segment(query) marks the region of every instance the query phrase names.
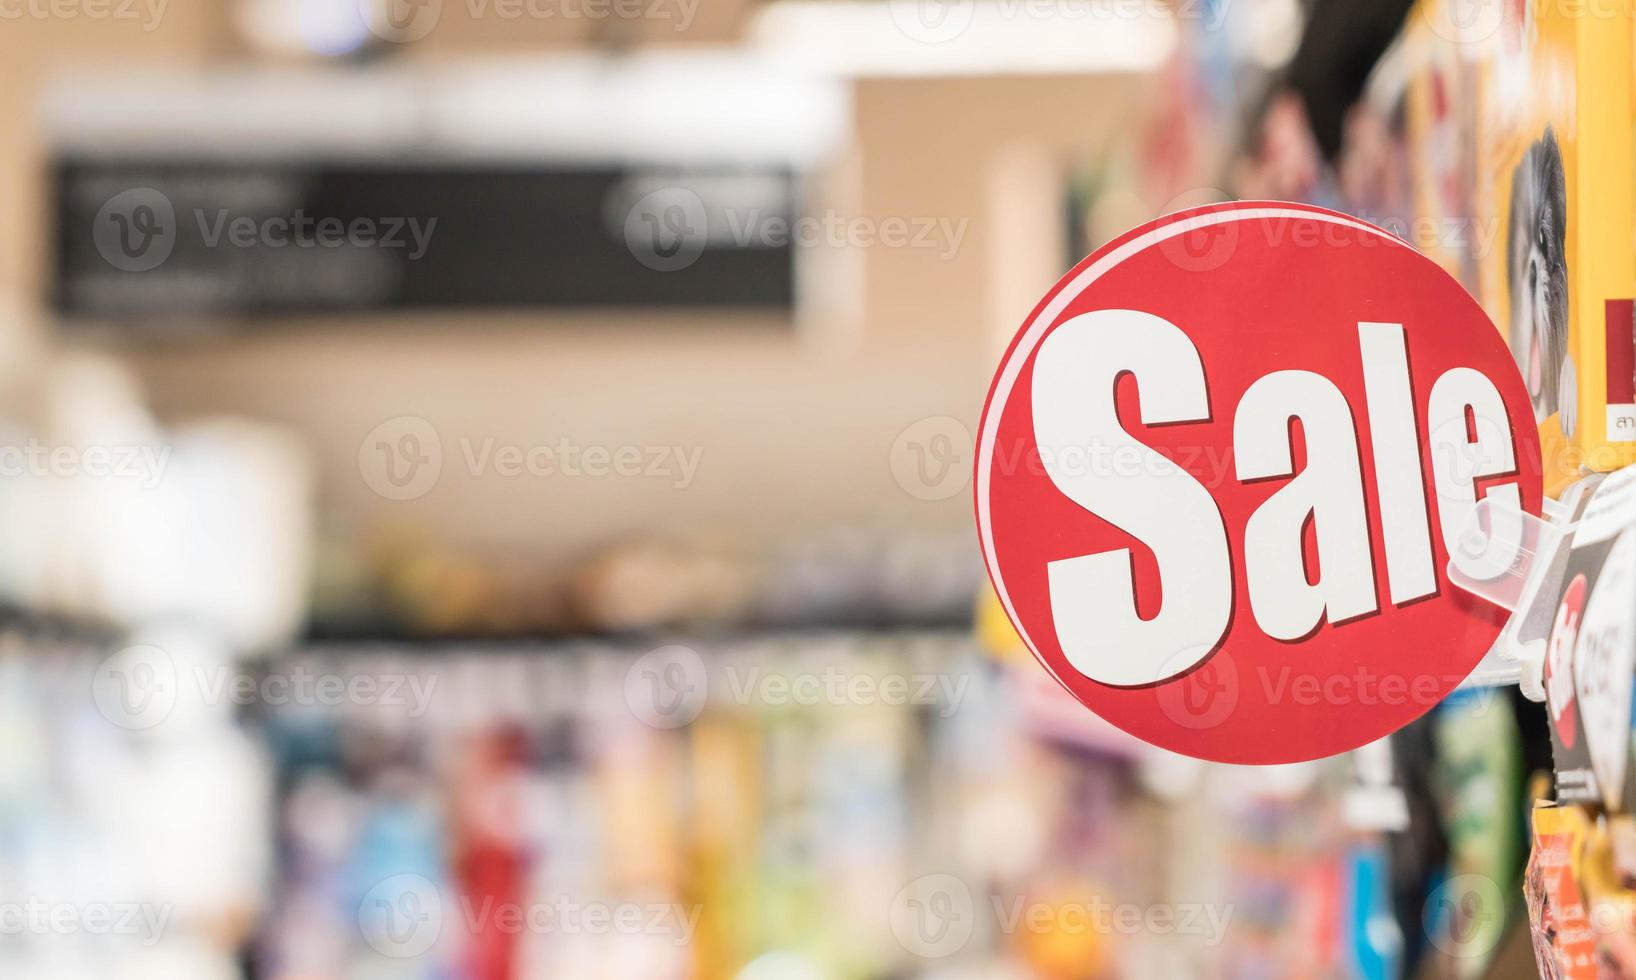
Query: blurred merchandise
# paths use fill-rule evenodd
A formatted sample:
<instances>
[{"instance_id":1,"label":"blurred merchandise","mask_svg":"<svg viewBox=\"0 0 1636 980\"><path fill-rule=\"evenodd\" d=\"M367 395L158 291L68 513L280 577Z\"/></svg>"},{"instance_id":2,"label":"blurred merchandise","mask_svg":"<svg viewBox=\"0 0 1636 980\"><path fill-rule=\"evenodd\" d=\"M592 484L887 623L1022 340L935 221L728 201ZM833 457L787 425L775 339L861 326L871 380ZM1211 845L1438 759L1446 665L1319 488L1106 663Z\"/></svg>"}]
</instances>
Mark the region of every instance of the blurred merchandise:
<instances>
[{"instance_id":1,"label":"blurred merchandise","mask_svg":"<svg viewBox=\"0 0 1636 980\"><path fill-rule=\"evenodd\" d=\"M1441 263L1479 298L1508 340L1529 390L1541 428L1547 491L1556 494L1586 471L1607 472L1632 462L1623 417L1632 411L1630 300L1636 260L1630 229L1636 216L1633 193L1632 38L1630 10L1615 2L1573 10L1535 1L1498 5L1472 0L1420 0L1346 115L1344 142L1334 144L1344 208L1385 224ZM1262 124L1270 147L1281 132L1298 144L1305 130L1289 121L1289 102L1274 98ZM1281 184L1281 195L1302 194L1326 204L1322 168L1315 175ZM1319 122L1317 141L1328 147L1335 125ZM1312 60L1308 72L1348 73ZM1402 189L1412 193L1412 214L1403 209ZM1314 153L1284 155L1312 162ZM1303 89L1297 55L1296 89ZM1243 193L1266 192L1241 183Z\"/></svg>"},{"instance_id":2,"label":"blurred merchandise","mask_svg":"<svg viewBox=\"0 0 1636 980\"><path fill-rule=\"evenodd\" d=\"M6 750L0 757L0 892L6 907L5 935L0 935L0 971L8 976L79 980L102 976L236 978L238 953L257 921L269 865L271 773L262 749L233 723L229 706L206 695L208 681L225 661L219 645L173 628L141 636L144 644L121 648L109 638L37 623L12 623L0 635L0 716Z\"/></svg>"},{"instance_id":3,"label":"blurred merchandise","mask_svg":"<svg viewBox=\"0 0 1636 980\"><path fill-rule=\"evenodd\" d=\"M270 706L256 714L280 764L281 884L257 955L267 977L440 976L594 975L743 976L797 959L818 976L875 977L912 973L927 962L1066 980L1146 975L1161 962L1170 976L1335 975L1356 958L1349 922L1379 920L1380 864L1359 864L1337 809L1343 766L1257 770L1206 766L1195 789L1155 798L1134 781L1135 746L1113 754L1029 736L1015 675L990 664L959 632L834 633L829 631L725 638L686 648L702 697L678 716L660 712L646 683L675 684L646 666L668 650L589 642L541 648L413 648L360 644L314 648L270 671L396 681L428 698L395 706ZM967 938L948 946L902 920L922 900L967 908ZM655 925L638 936L582 932L572 914L590 907L635 910ZM391 933L416 908L440 928ZM845 694L802 681L832 673L850 679ZM507 929L499 909L534 923ZM886 695L893 677L905 681L897 699Z\"/></svg>"},{"instance_id":4,"label":"blurred merchandise","mask_svg":"<svg viewBox=\"0 0 1636 980\"><path fill-rule=\"evenodd\" d=\"M109 6L69 1L8 6L0 46L13 127L0 156L0 549L0 977L33 980L487 980L626 977L732 980L1513 980L1532 948L1541 977L1636 978L1636 846L1630 645L1606 647L1595 749L1574 663L1585 610L1562 605L1569 555L1507 640L1553 653L1519 688L1472 685L1389 738L1323 763L1251 770L1159 752L1083 709L1036 660L985 579L972 526L972 426L999 346L1043 288L1095 247L1160 214L1236 197L1294 199L1343 209L1412 242L1478 297L1511 346L1549 447L1547 481L1583 517L1599 477L1635 460L1636 21L1626 0L1173 0L1028 3L792 0L226 0ZM565 470L559 447L675 467L654 476Z\"/></svg>"},{"instance_id":5,"label":"blurred merchandise","mask_svg":"<svg viewBox=\"0 0 1636 980\"><path fill-rule=\"evenodd\" d=\"M982 572L965 533L907 534L844 527L794 539L769 556L754 556L696 537L637 537L605 547L565 571L520 555L491 550L466 552L447 547L411 525L382 528L368 537L331 534L319 550L313 629L319 636L510 637L582 631L625 634L671 629L827 626L959 625L971 621L971 598Z\"/></svg>"},{"instance_id":6,"label":"blurred merchandise","mask_svg":"<svg viewBox=\"0 0 1636 980\"><path fill-rule=\"evenodd\" d=\"M150 417L131 374L109 358L73 353L59 358L47 380L43 409L32 425L17 417L0 423L8 433L7 461L0 474L0 522L8 547L0 551L0 598L19 608L118 627L184 620L218 633L237 650L252 651L286 644L304 626L311 513L309 461L288 436L266 426L233 419L199 422L166 431Z\"/></svg>"},{"instance_id":7,"label":"blurred merchandise","mask_svg":"<svg viewBox=\"0 0 1636 980\"><path fill-rule=\"evenodd\" d=\"M1532 812L1533 846L1528 871L1526 893L1536 954L1543 980L1576 980L1596 977L1596 939L1589 923L1587 902L1581 876L1581 865L1589 827L1583 812L1573 807L1559 807L1541 802Z\"/></svg>"},{"instance_id":8,"label":"blurred merchandise","mask_svg":"<svg viewBox=\"0 0 1636 980\"><path fill-rule=\"evenodd\" d=\"M1434 777L1449 844L1448 882L1439 887L1449 898L1434 914L1448 919L1440 930L1449 940L1439 945L1452 961L1451 975L1462 978L1483 976L1504 934L1514 920L1516 889L1522 870L1518 845L1525 833L1522 822L1526 810L1519 767L1519 733L1509 702L1492 690L1466 690L1446 700L1435 711L1433 722L1438 761ZM1498 902L1487 888L1466 889L1461 882L1491 882L1497 886Z\"/></svg>"}]
</instances>

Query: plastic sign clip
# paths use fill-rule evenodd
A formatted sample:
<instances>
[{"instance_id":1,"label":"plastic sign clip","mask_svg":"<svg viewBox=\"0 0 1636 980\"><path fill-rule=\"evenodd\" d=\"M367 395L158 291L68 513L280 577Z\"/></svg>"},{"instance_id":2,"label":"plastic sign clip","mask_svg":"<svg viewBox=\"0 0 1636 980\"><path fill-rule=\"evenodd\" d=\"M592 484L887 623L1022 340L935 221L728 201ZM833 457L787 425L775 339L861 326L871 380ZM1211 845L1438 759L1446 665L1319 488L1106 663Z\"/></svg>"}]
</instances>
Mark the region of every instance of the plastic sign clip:
<instances>
[{"instance_id":1,"label":"plastic sign clip","mask_svg":"<svg viewBox=\"0 0 1636 980\"><path fill-rule=\"evenodd\" d=\"M1552 620L1560 595L1568 551L1573 539L1575 504L1586 488L1578 484L1570 488L1561 502L1545 498L1542 502L1543 517L1537 517L1507 503L1485 497L1469 512L1470 520L1456 533L1447 568L1448 578L1456 586L1513 614L1483 659L1462 684L1462 688L1490 687L1519 684L1525 696L1535 701L1544 701L1543 669Z\"/></svg>"}]
</instances>

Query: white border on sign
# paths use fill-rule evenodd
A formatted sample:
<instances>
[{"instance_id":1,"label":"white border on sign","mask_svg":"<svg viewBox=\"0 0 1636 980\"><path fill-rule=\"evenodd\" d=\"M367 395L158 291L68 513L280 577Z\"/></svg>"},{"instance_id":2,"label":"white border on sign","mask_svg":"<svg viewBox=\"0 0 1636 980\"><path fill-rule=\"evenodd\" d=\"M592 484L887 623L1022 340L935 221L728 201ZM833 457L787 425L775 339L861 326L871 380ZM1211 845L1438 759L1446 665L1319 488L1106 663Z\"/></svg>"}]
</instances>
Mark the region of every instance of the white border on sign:
<instances>
[{"instance_id":1,"label":"white border on sign","mask_svg":"<svg viewBox=\"0 0 1636 980\"><path fill-rule=\"evenodd\" d=\"M1042 655L1017 614L1007 590L996 559L989 517L992 458L999 420L1021 368L1069 303L1103 275L1139 252L1176 236L1227 222L1289 217L1307 218L1368 232L1393 244L1408 248L1407 243L1372 225L1322 210L1286 207L1231 207L1162 224L1124 243L1091 264L1052 297L1049 303L1027 324L1024 335L1007 356L987 402L979 436L976 480L977 514L981 544L991 579L1008 617L1038 661L1064 686L1068 686Z\"/></svg>"}]
</instances>

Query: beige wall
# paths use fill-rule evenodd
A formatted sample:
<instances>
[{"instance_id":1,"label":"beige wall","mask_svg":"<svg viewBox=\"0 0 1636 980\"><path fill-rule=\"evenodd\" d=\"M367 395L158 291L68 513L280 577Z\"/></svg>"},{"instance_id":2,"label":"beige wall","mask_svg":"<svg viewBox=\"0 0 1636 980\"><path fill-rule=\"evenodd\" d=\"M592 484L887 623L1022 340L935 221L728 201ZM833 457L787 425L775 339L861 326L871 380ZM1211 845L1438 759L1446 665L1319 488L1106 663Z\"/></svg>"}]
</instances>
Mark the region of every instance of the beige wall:
<instances>
[{"instance_id":1,"label":"beige wall","mask_svg":"<svg viewBox=\"0 0 1636 980\"><path fill-rule=\"evenodd\" d=\"M34 292L45 274L46 218L41 190L43 151L34 117L35 101L44 82L55 72L72 72L76 66L145 65L163 64L182 65L203 63L232 43L224 5L213 2L194 3L166 1L161 14L150 26L141 19L42 18L0 21L0 110L6 123L4 140L0 142L0 241L0 290L9 295Z\"/></svg>"},{"instance_id":2,"label":"beige wall","mask_svg":"<svg viewBox=\"0 0 1636 980\"><path fill-rule=\"evenodd\" d=\"M776 324L711 320L638 323L395 324L388 327L337 324L335 333L256 340L219 351L141 356L138 361L158 405L172 416L229 409L281 419L308 435L319 453L327 497L343 514L424 522L467 542L543 548L552 555L571 555L623 533L650 529L703 532L751 544L772 540L794 528L843 521L899 520L922 526L949 526L965 519L966 499L926 504L895 486L887 454L902 425L924 415L953 414L970 420L986 380L968 349L817 352ZM672 480L478 477L464 472L462 439L475 448L491 436L496 444L552 446L565 436L577 446L678 446L701 455L692 485L678 489ZM428 419L442 440L443 474L435 489L416 502L387 502L373 495L359 476L357 454L365 434L387 418L408 414Z\"/></svg>"},{"instance_id":3,"label":"beige wall","mask_svg":"<svg viewBox=\"0 0 1636 980\"><path fill-rule=\"evenodd\" d=\"M855 85L856 145L823 181L829 205L848 217L946 218L964 231L956 251L875 248L803 257L819 267L818 287L857 296L823 295L825 314L799 326L742 315L654 319L613 316L401 317L279 325L242 340L130 351L158 411L173 419L227 411L279 420L306 436L319 460L325 504L350 525L400 519L425 524L455 543L519 547L566 558L623 533L649 529L714 533L755 547L801 528L844 522L955 529L969 523L969 496L926 502L898 486L887 463L895 437L917 418L946 415L974 428L999 344L1061 270L1059 175L1139 112L1141 83L1131 78L868 79ZM473 476L462 461L466 444L554 445L564 437L581 446L680 446L699 453L699 473L685 490L666 480ZM420 415L437 427L445 464L438 486L418 501L386 502L359 477L357 455L362 437L380 422L401 415ZM4 238L5 283L36 282L39 220ZM223 49L220 22L167 18L177 50L198 58ZM4 156L8 198L38 213L37 157L11 151ZM96 37L73 45L76 52L121 49L118 40Z\"/></svg>"}]
</instances>

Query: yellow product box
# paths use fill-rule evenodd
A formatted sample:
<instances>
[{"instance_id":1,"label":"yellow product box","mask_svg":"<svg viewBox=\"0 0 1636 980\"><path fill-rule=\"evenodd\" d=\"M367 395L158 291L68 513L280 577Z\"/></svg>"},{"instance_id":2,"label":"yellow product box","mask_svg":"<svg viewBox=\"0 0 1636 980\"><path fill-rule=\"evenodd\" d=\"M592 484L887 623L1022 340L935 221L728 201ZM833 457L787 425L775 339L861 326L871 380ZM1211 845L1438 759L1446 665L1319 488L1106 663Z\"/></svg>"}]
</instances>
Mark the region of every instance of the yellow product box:
<instances>
[{"instance_id":1,"label":"yellow product box","mask_svg":"<svg viewBox=\"0 0 1636 980\"><path fill-rule=\"evenodd\" d=\"M1466 43L1457 27L1456 0L1425 0L1407 21L1400 44L1406 78L1403 103L1407 153L1413 190L1413 217L1405 237L1473 292L1476 288L1481 240L1473 235L1477 158L1477 87L1480 82L1478 50Z\"/></svg>"},{"instance_id":2,"label":"yellow product box","mask_svg":"<svg viewBox=\"0 0 1636 980\"><path fill-rule=\"evenodd\" d=\"M1585 471L1610 471L1636 462L1636 364L1630 299L1636 291L1636 122L1633 112L1633 45L1636 39L1631 0L1524 0L1480 8L1494 11L1494 27L1483 40L1478 89L1477 229L1489 244L1479 257L1479 296L1509 344L1528 389L1540 429L1545 489L1554 495Z\"/></svg>"}]
</instances>

